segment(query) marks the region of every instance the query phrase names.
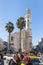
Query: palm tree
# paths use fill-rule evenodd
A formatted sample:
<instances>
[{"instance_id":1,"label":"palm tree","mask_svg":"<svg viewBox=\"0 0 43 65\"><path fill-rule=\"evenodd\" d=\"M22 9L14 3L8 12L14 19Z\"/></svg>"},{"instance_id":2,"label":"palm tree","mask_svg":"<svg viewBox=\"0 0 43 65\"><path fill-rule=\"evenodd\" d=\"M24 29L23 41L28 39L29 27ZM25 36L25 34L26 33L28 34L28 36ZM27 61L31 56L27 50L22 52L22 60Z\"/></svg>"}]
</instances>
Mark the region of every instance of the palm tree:
<instances>
[{"instance_id":1,"label":"palm tree","mask_svg":"<svg viewBox=\"0 0 43 65\"><path fill-rule=\"evenodd\" d=\"M21 18L17 19L17 23L16 23L18 28L20 29L20 46L19 51L23 50L21 48L21 31L25 26L25 21L24 17L19 17Z\"/></svg>"},{"instance_id":2,"label":"palm tree","mask_svg":"<svg viewBox=\"0 0 43 65\"><path fill-rule=\"evenodd\" d=\"M13 23L9 21L6 25L5 27L7 32L8 30L9 36L9 50L10 48L10 34L14 29L14 24Z\"/></svg>"}]
</instances>

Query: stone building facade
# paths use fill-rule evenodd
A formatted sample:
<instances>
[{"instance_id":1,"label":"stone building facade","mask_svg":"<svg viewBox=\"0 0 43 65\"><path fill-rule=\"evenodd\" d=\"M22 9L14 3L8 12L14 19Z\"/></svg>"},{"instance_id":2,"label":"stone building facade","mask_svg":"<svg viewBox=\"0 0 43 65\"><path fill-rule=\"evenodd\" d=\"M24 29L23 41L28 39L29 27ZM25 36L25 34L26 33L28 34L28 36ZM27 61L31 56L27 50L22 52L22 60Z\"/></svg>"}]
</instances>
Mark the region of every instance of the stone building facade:
<instances>
[{"instance_id":1,"label":"stone building facade","mask_svg":"<svg viewBox=\"0 0 43 65\"><path fill-rule=\"evenodd\" d=\"M31 14L29 9L26 9L26 13L25 17L26 23L26 29L22 31L21 32L21 48L24 53L26 50L30 51L32 47L32 38L31 25L31 20L30 22L31 18ZM19 46L20 40L20 32L16 32L12 34L11 33L10 39L10 43L14 45L15 52L16 51L18 51L20 44Z\"/></svg>"}]
</instances>

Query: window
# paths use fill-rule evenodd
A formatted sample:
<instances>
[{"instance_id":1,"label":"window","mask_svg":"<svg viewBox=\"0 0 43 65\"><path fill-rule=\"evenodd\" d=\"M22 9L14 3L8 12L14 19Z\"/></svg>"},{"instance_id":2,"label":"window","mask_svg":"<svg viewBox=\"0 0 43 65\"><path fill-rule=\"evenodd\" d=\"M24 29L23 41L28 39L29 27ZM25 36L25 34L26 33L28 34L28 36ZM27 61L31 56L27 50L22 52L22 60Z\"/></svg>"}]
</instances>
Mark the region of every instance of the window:
<instances>
[{"instance_id":1,"label":"window","mask_svg":"<svg viewBox=\"0 0 43 65\"><path fill-rule=\"evenodd\" d=\"M29 21L29 20L28 19L28 21Z\"/></svg>"},{"instance_id":2,"label":"window","mask_svg":"<svg viewBox=\"0 0 43 65\"><path fill-rule=\"evenodd\" d=\"M14 43L11 44L14 45Z\"/></svg>"},{"instance_id":3,"label":"window","mask_svg":"<svg viewBox=\"0 0 43 65\"><path fill-rule=\"evenodd\" d=\"M13 41L13 37L11 35L11 41Z\"/></svg>"},{"instance_id":4,"label":"window","mask_svg":"<svg viewBox=\"0 0 43 65\"><path fill-rule=\"evenodd\" d=\"M29 27L29 21L28 19L28 24L27 24Z\"/></svg>"},{"instance_id":5,"label":"window","mask_svg":"<svg viewBox=\"0 0 43 65\"><path fill-rule=\"evenodd\" d=\"M14 43L10 43L10 45L14 45Z\"/></svg>"}]
</instances>

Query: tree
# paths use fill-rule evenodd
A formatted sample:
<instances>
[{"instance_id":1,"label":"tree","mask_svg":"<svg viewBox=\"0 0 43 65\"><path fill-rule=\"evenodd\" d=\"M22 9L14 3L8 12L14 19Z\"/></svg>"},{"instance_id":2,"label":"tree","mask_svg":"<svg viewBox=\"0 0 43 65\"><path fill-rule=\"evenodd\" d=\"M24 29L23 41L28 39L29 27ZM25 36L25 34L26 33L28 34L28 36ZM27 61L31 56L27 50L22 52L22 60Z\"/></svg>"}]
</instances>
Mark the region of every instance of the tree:
<instances>
[{"instance_id":1,"label":"tree","mask_svg":"<svg viewBox=\"0 0 43 65\"><path fill-rule=\"evenodd\" d=\"M16 23L18 28L20 29L20 46L19 50L23 50L21 48L21 31L25 26L25 21L24 17L19 17L21 18L17 19L17 23Z\"/></svg>"},{"instance_id":2,"label":"tree","mask_svg":"<svg viewBox=\"0 0 43 65\"><path fill-rule=\"evenodd\" d=\"M10 34L14 29L14 24L13 23L9 21L6 25L5 27L7 32L8 30L9 36L9 50L10 48Z\"/></svg>"},{"instance_id":3,"label":"tree","mask_svg":"<svg viewBox=\"0 0 43 65\"><path fill-rule=\"evenodd\" d=\"M36 48L37 51L40 52L40 45L37 45Z\"/></svg>"}]
</instances>

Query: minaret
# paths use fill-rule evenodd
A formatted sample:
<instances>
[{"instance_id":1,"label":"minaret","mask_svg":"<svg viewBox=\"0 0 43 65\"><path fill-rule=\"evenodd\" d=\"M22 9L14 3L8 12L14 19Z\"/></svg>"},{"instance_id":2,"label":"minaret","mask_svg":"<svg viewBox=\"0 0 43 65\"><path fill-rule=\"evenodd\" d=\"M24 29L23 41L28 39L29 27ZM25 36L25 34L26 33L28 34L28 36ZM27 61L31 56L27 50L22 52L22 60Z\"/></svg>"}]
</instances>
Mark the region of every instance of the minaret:
<instances>
[{"instance_id":1,"label":"minaret","mask_svg":"<svg viewBox=\"0 0 43 65\"><path fill-rule=\"evenodd\" d=\"M26 23L26 40L25 38L26 42L25 45L26 43L25 48L29 51L30 51L32 47L32 37L31 26L31 16L30 9L26 9L26 13L25 17Z\"/></svg>"},{"instance_id":2,"label":"minaret","mask_svg":"<svg viewBox=\"0 0 43 65\"><path fill-rule=\"evenodd\" d=\"M31 16L30 9L27 8L26 10L26 14L25 18L26 22L26 30L30 29L31 28L31 24L30 19L31 21Z\"/></svg>"},{"instance_id":3,"label":"minaret","mask_svg":"<svg viewBox=\"0 0 43 65\"><path fill-rule=\"evenodd\" d=\"M31 27L31 16L30 9L27 8L26 11L25 19L26 21L26 30L28 34L28 36L32 36Z\"/></svg>"}]
</instances>

